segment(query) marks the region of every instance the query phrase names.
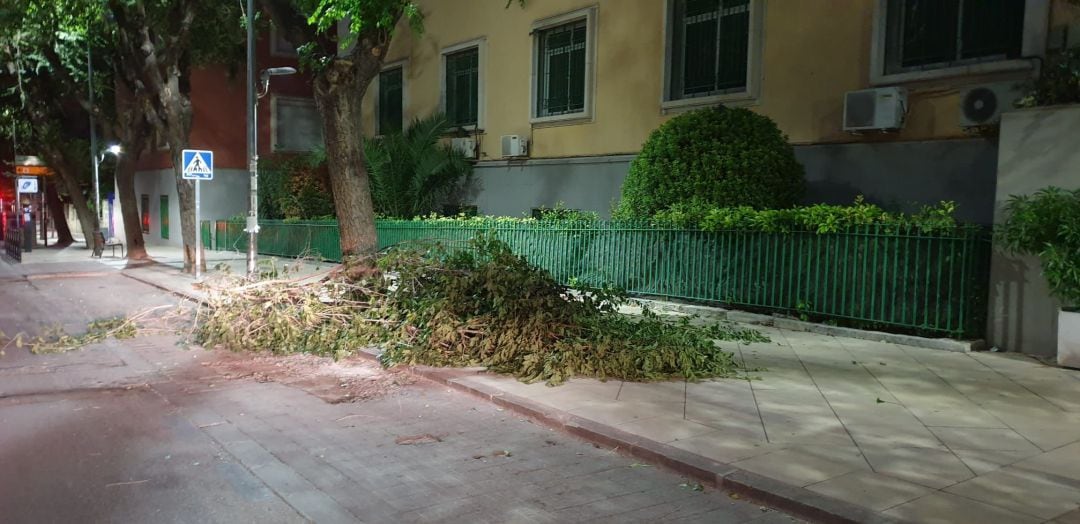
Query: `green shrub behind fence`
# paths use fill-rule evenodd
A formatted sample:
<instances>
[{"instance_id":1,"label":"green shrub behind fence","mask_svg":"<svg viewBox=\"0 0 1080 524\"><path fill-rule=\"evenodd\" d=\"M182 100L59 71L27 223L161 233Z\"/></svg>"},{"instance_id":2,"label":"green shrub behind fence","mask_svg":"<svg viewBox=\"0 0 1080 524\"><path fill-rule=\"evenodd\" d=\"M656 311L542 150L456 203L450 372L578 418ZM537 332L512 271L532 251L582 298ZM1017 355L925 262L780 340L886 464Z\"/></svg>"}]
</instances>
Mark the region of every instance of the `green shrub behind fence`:
<instances>
[{"instance_id":1,"label":"green shrub behind fence","mask_svg":"<svg viewBox=\"0 0 1080 524\"><path fill-rule=\"evenodd\" d=\"M500 220L417 220L377 222L379 249L421 241L464 242L484 232L492 232L521 256L550 272L558 281L593 286L614 285L635 294L687 299L760 310L789 312L817 320L833 319L881 329L901 330L931 335L981 336L985 322L989 242L984 229L963 227L945 233L925 233L912 226L863 226L840 233L819 234L812 232L773 233L750 231L704 231L600 221L581 222ZM287 223L279 221L260 221L259 250L262 254L285 256L309 255L335 261L340 259L337 230L333 222ZM214 248L246 251L247 239L242 223L216 222Z\"/></svg>"}]
</instances>

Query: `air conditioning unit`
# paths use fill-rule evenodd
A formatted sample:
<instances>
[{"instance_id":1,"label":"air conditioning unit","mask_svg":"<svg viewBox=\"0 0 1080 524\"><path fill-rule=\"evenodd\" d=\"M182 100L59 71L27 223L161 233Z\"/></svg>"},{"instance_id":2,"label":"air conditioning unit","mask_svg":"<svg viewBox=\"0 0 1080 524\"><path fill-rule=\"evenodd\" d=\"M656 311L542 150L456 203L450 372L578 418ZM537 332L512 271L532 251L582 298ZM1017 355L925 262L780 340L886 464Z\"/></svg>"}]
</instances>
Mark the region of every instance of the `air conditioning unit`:
<instances>
[{"instance_id":1,"label":"air conditioning unit","mask_svg":"<svg viewBox=\"0 0 1080 524\"><path fill-rule=\"evenodd\" d=\"M451 138L451 148L456 151L460 152L464 156L469 159L474 159L478 158L478 154L476 140L472 138Z\"/></svg>"},{"instance_id":2,"label":"air conditioning unit","mask_svg":"<svg viewBox=\"0 0 1080 524\"><path fill-rule=\"evenodd\" d=\"M1013 109L1015 101L1022 97L1022 93L1016 83L1005 82L975 86L960 91L960 126L967 128L994 124L999 121L1002 112Z\"/></svg>"},{"instance_id":3,"label":"air conditioning unit","mask_svg":"<svg viewBox=\"0 0 1080 524\"><path fill-rule=\"evenodd\" d=\"M504 135L502 138L502 157L521 157L528 156L528 138L517 135Z\"/></svg>"},{"instance_id":4,"label":"air conditioning unit","mask_svg":"<svg viewBox=\"0 0 1080 524\"><path fill-rule=\"evenodd\" d=\"M847 92L845 96L844 109L844 130L853 132L864 131L873 131L896 130L903 127L907 106L907 90L901 87L885 87Z\"/></svg>"}]
</instances>

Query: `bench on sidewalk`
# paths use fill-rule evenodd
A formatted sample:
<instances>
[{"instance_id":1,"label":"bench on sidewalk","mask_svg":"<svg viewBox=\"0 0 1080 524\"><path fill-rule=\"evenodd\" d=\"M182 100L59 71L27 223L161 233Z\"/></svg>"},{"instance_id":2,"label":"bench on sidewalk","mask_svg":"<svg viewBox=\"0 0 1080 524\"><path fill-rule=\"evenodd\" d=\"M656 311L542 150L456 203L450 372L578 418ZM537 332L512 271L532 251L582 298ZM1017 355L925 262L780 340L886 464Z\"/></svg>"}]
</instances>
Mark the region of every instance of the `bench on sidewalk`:
<instances>
[{"instance_id":1,"label":"bench on sidewalk","mask_svg":"<svg viewBox=\"0 0 1080 524\"><path fill-rule=\"evenodd\" d=\"M108 247L111 248L111 256L115 258L115 251L116 247L120 247L121 251L121 258L125 258L124 243L117 241L111 242L107 242L102 231L98 230L93 233L94 242L91 257L102 257L104 248Z\"/></svg>"}]
</instances>

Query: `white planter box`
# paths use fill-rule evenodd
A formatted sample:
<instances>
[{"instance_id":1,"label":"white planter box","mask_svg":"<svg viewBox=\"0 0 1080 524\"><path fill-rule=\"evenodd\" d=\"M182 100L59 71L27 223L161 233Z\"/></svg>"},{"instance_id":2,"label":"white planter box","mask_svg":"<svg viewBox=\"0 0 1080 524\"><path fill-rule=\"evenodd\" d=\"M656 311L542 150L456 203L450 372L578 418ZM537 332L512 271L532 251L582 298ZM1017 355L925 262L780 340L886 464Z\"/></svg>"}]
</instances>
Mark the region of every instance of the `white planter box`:
<instances>
[{"instance_id":1,"label":"white planter box","mask_svg":"<svg viewBox=\"0 0 1080 524\"><path fill-rule=\"evenodd\" d=\"M1072 312L1061 310L1059 314L1057 360L1059 365L1074 368L1080 368L1080 312Z\"/></svg>"}]
</instances>

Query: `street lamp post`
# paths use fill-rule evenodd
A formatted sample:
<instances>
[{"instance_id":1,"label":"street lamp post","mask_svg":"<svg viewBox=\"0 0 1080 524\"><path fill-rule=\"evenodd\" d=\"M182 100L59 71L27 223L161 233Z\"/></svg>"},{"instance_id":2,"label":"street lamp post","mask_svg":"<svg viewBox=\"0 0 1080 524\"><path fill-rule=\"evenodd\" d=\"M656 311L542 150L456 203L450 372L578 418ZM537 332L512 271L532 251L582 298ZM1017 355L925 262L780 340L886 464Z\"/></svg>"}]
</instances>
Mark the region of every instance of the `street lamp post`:
<instances>
[{"instance_id":1,"label":"street lamp post","mask_svg":"<svg viewBox=\"0 0 1080 524\"><path fill-rule=\"evenodd\" d=\"M270 80L271 76L282 76L296 74L296 69L292 67L278 67L261 70L259 80L259 89L252 98L252 109L249 121L249 135L250 153L249 170L250 176L249 213L246 226L249 237L249 241L247 257L247 271L248 277L253 279L257 276L256 264L258 224L258 177L257 114L258 100L265 96L269 93ZM249 71L254 68L249 67Z\"/></svg>"},{"instance_id":2,"label":"street lamp post","mask_svg":"<svg viewBox=\"0 0 1080 524\"><path fill-rule=\"evenodd\" d=\"M296 70L290 67L274 68L263 70L260 76L264 91L261 95L256 92L255 75L256 68L255 45L255 0L246 0L246 26L247 38L246 47L247 69L247 106L248 112L247 129L249 164L249 213L245 230L249 236L247 259L247 276L253 279L257 276L256 265L258 222L258 179L257 120L257 101L268 92L270 76L295 74Z\"/></svg>"},{"instance_id":3,"label":"street lamp post","mask_svg":"<svg viewBox=\"0 0 1080 524\"><path fill-rule=\"evenodd\" d=\"M122 152L122 147L117 144L113 144L99 154L95 153L93 169L95 210L99 221L98 226L99 230L103 215L101 205L99 177L99 166L104 160L107 154L112 154L118 157Z\"/></svg>"}]
</instances>

